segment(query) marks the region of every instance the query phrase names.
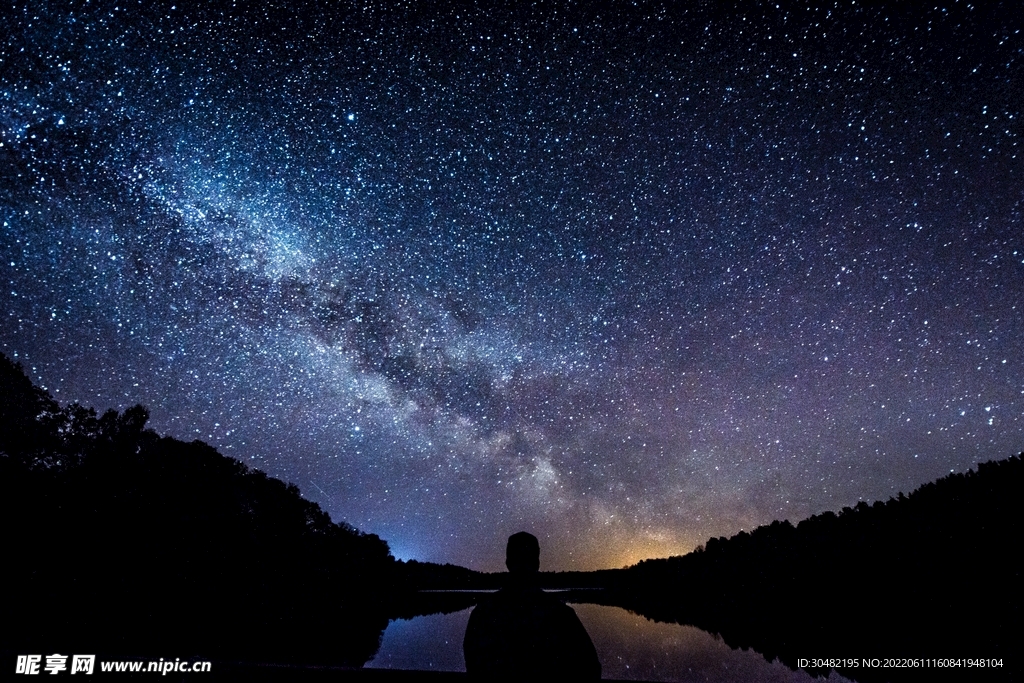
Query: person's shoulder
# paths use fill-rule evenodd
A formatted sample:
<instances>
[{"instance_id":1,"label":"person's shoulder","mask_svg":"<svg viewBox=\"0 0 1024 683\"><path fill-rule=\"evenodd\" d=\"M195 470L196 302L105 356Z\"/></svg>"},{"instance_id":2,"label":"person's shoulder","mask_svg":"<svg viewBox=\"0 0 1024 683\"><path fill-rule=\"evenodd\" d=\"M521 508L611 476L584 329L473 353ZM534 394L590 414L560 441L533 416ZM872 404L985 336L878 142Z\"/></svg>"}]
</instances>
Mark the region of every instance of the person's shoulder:
<instances>
[{"instance_id":1,"label":"person's shoulder","mask_svg":"<svg viewBox=\"0 0 1024 683\"><path fill-rule=\"evenodd\" d=\"M503 611L522 602L522 597L515 590L504 588L495 592L482 595L478 600L474 608L472 613L481 615L494 612Z\"/></svg>"},{"instance_id":2,"label":"person's shoulder","mask_svg":"<svg viewBox=\"0 0 1024 683\"><path fill-rule=\"evenodd\" d=\"M550 606L554 609L566 609L571 610L557 592L555 593L547 592L537 588L531 595L531 598L537 602Z\"/></svg>"},{"instance_id":3,"label":"person's shoulder","mask_svg":"<svg viewBox=\"0 0 1024 683\"><path fill-rule=\"evenodd\" d=\"M564 617L574 620L578 620L578 616L573 608L560 598L555 596L550 596L552 609Z\"/></svg>"},{"instance_id":4,"label":"person's shoulder","mask_svg":"<svg viewBox=\"0 0 1024 683\"><path fill-rule=\"evenodd\" d=\"M504 587L488 596L492 602L514 602L537 599L538 596L545 595L543 591L539 588L531 586L518 586L514 585Z\"/></svg>"},{"instance_id":5,"label":"person's shoulder","mask_svg":"<svg viewBox=\"0 0 1024 683\"><path fill-rule=\"evenodd\" d=\"M495 608L498 604L497 593L489 593L480 596L472 610L471 615L481 615Z\"/></svg>"},{"instance_id":6,"label":"person's shoulder","mask_svg":"<svg viewBox=\"0 0 1024 683\"><path fill-rule=\"evenodd\" d=\"M551 623L564 624L579 621L575 611L556 593L550 593L539 590L523 596L519 602L538 615L542 615Z\"/></svg>"},{"instance_id":7,"label":"person's shoulder","mask_svg":"<svg viewBox=\"0 0 1024 683\"><path fill-rule=\"evenodd\" d=\"M473 612L488 613L497 611L520 610L524 609L533 610L539 609L544 612L567 616L575 617L575 611L569 606L556 594L548 593L537 587L525 587L518 586L504 588L494 593L486 594L479 599Z\"/></svg>"}]
</instances>

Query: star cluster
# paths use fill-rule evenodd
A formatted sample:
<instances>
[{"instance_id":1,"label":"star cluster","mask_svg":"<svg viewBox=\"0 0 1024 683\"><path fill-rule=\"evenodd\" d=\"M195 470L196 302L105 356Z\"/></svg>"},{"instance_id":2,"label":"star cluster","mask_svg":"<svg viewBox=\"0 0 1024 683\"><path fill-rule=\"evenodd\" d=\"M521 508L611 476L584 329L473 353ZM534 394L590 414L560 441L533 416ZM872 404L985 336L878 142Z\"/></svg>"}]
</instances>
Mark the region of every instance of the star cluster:
<instances>
[{"instance_id":1,"label":"star cluster","mask_svg":"<svg viewBox=\"0 0 1024 683\"><path fill-rule=\"evenodd\" d=\"M334 516L387 539L396 555L498 570L507 534L526 528L541 537L544 568L590 569L685 552L708 537L909 491L927 480L1024 449L1024 239L1021 128L1024 38L1013 8L955 3L933 9L791 2L726 9L714 3L548 3L529 8L499 3L305 2L92 2L15 4L0 44L0 270L4 284L0 347L60 400L105 408L147 404L158 432L203 441L298 486Z\"/></svg>"}]
</instances>

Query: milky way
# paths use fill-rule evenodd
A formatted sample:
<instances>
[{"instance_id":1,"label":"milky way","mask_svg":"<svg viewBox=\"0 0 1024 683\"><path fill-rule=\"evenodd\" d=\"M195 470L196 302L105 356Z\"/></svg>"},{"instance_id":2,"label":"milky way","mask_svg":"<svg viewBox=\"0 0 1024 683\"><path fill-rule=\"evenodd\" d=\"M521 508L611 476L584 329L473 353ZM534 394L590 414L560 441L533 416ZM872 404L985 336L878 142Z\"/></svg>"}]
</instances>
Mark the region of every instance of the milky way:
<instances>
[{"instance_id":1,"label":"milky way","mask_svg":"<svg viewBox=\"0 0 1024 683\"><path fill-rule=\"evenodd\" d=\"M23 3L5 11L0 57L0 263L3 279L0 346L59 400L104 408L146 404L158 432L203 442L298 486L333 516L387 539L395 555L500 570L505 536L524 528L540 536L547 569L596 568L688 551L709 537L906 492L931 479L1024 450L1024 180L1022 133L1024 38L1017 8L952 6L927 10L787 3L734 11L686 3L548 3L537 8L431 3L204 3L201 9L158 2Z\"/></svg>"}]
</instances>

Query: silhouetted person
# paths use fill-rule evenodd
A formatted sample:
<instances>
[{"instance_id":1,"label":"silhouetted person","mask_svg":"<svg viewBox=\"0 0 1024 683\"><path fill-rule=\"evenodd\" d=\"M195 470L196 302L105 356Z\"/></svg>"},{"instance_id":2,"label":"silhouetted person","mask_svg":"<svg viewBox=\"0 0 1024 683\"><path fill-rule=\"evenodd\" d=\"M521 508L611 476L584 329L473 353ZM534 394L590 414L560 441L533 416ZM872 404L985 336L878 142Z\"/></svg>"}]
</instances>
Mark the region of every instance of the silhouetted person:
<instances>
[{"instance_id":1,"label":"silhouetted person","mask_svg":"<svg viewBox=\"0 0 1024 683\"><path fill-rule=\"evenodd\" d=\"M464 641L464 654L467 671L471 678L482 680L596 680L600 678L601 667L589 636L573 610L558 599L545 593L538 587L539 543L531 534L520 532L511 536L507 543L506 564L509 571L508 584L499 592L480 601L470 616Z\"/></svg>"}]
</instances>

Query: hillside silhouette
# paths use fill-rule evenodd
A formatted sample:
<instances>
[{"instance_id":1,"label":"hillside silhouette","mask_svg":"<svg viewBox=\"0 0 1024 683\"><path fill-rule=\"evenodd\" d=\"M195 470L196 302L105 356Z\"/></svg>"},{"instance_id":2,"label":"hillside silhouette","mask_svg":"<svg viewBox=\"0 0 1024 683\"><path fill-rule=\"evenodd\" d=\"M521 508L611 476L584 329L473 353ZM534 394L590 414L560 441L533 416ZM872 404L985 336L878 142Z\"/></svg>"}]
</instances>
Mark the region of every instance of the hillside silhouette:
<instances>
[{"instance_id":1,"label":"hillside silhouette","mask_svg":"<svg viewBox=\"0 0 1024 683\"><path fill-rule=\"evenodd\" d=\"M298 489L221 454L199 440L187 443L147 430L148 411L141 406L100 414L76 404L62 408L5 356L0 354L0 513L0 543L6 550L4 578L5 610L0 640L10 652L72 652L128 653L330 663L359 667L375 653L389 616L383 598L400 580L385 541L332 520L318 505L302 498Z\"/></svg>"},{"instance_id":2,"label":"hillside silhouette","mask_svg":"<svg viewBox=\"0 0 1024 683\"><path fill-rule=\"evenodd\" d=\"M0 353L0 540L6 550L3 583L5 619L0 620L0 649L7 654L45 651L190 657L239 662L275 662L360 667L375 654L389 619L465 609L480 600L480 593L443 593L502 587L505 575L481 573L453 565L394 560L385 541L333 520L317 505L302 498L298 489L221 454L201 441L185 442L147 430L148 411L141 406L99 414L76 403L62 408L46 391L33 385L19 366ZM539 573L540 587L586 589L563 593L563 600L621 606L657 621L691 624L795 668L802 657L1001 658L1003 669L985 671L983 680L1006 680L1013 673L1016 634L1021 631L1020 563L1015 556L1021 528L1024 461L1021 455L948 476L894 499L815 515L795 525L781 521L727 538L714 538L688 555L641 562L623 570ZM841 673L858 681L972 679L964 668L919 671L845 667Z\"/></svg>"},{"instance_id":3,"label":"hillside silhouette","mask_svg":"<svg viewBox=\"0 0 1024 683\"><path fill-rule=\"evenodd\" d=\"M800 658L823 657L890 658L1002 658L1003 668L983 672L960 667L939 671L845 668L840 672L856 680L935 680L946 677L956 680L1005 680L1014 669L1021 623L1021 564L1016 553L1021 539L1024 485L1024 460L1017 456L1002 461L981 463L975 471L949 475L908 495L813 516L795 525L780 521L728 538L714 538L688 555L641 562L617 574L597 601L625 607L654 620L690 624L722 636L729 646L755 649L770 661L778 658L795 669Z\"/></svg>"}]
</instances>

